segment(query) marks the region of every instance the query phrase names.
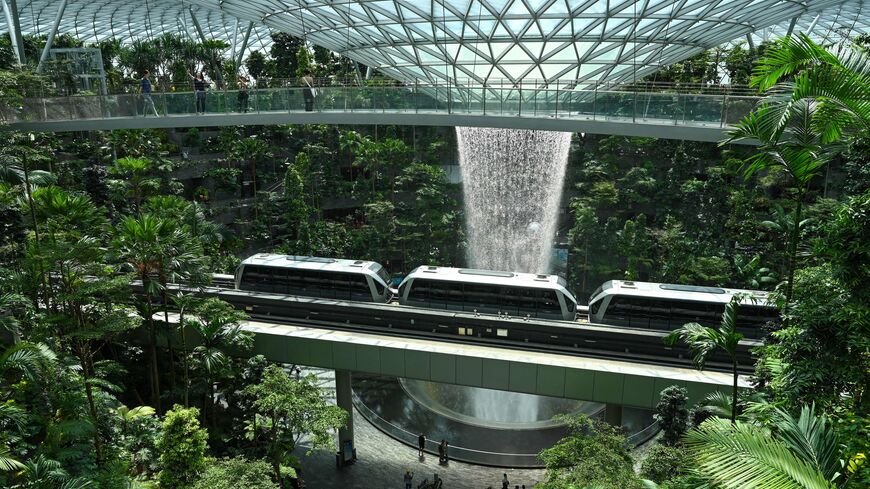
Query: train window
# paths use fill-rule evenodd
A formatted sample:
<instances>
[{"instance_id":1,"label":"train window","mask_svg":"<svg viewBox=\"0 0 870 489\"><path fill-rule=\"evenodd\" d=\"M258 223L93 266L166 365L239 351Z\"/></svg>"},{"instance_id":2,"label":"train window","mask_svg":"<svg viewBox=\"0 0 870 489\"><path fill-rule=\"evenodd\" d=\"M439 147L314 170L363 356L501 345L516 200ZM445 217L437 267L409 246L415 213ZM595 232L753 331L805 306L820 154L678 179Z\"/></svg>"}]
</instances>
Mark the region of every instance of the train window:
<instances>
[{"instance_id":1,"label":"train window","mask_svg":"<svg viewBox=\"0 0 870 489\"><path fill-rule=\"evenodd\" d=\"M419 279L415 279L411 288L408 294L408 300L414 300L419 301L428 302L429 294L429 286L432 282L429 280Z\"/></svg>"},{"instance_id":2,"label":"train window","mask_svg":"<svg viewBox=\"0 0 870 489\"><path fill-rule=\"evenodd\" d=\"M539 312L550 314L554 314L561 315L561 307L555 292L551 290L538 290L539 296Z\"/></svg>"},{"instance_id":3,"label":"train window","mask_svg":"<svg viewBox=\"0 0 870 489\"><path fill-rule=\"evenodd\" d=\"M591 303L589 306L589 311L590 319L596 315L597 315L601 305L603 299Z\"/></svg>"},{"instance_id":4,"label":"train window","mask_svg":"<svg viewBox=\"0 0 870 489\"><path fill-rule=\"evenodd\" d=\"M487 284L464 284L464 290L466 301L466 306L472 309L478 309L486 307L497 307L499 303L499 287Z\"/></svg>"},{"instance_id":5,"label":"train window","mask_svg":"<svg viewBox=\"0 0 870 489\"><path fill-rule=\"evenodd\" d=\"M623 296L616 295L611 297L610 301L604 313L604 318L607 324L612 324L620 326L630 326L630 310Z\"/></svg>"},{"instance_id":6,"label":"train window","mask_svg":"<svg viewBox=\"0 0 870 489\"><path fill-rule=\"evenodd\" d=\"M368 301L372 300L372 294L365 275L363 274L350 274L351 280L350 284L351 286L351 300Z\"/></svg>"},{"instance_id":7,"label":"train window","mask_svg":"<svg viewBox=\"0 0 870 489\"><path fill-rule=\"evenodd\" d=\"M669 320L671 312L671 302L666 300L658 299L651 299L649 302L649 308L647 312L649 319L649 327L653 329L669 329Z\"/></svg>"},{"instance_id":8,"label":"train window","mask_svg":"<svg viewBox=\"0 0 870 489\"><path fill-rule=\"evenodd\" d=\"M517 314L520 306L520 301L519 290L515 287L503 287L502 292L500 306L503 310L509 314Z\"/></svg>"}]
</instances>

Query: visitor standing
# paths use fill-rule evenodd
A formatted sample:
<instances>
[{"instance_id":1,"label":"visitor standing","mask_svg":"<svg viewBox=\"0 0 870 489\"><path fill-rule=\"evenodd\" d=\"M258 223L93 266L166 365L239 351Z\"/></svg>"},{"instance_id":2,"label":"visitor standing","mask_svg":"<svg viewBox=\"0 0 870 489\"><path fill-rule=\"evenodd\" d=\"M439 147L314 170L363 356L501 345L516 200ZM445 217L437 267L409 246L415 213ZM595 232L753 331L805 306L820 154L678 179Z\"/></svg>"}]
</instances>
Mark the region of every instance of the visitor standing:
<instances>
[{"instance_id":1,"label":"visitor standing","mask_svg":"<svg viewBox=\"0 0 870 489\"><path fill-rule=\"evenodd\" d=\"M194 90L195 94L196 112L198 114L204 114L206 110L206 88L211 84L205 80L204 72L200 71L193 75L189 74L193 79Z\"/></svg>"},{"instance_id":2,"label":"visitor standing","mask_svg":"<svg viewBox=\"0 0 870 489\"><path fill-rule=\"evenodd\" d=\"M509 489L509 485L510 483L509 481L506 473L503 474L502 485L502 489Z\"/></svg>"},{"instance_id":3,"label":"visitor standing","mask_svg":"<svg viewBox=\"0 0 870 489\"><path fill-rule=\"evenodd\" d=\"M424 451L426 442L426 438L424 434L422 432L418 437L418 457L422 459L424 455Z\"/></svg>"},{"instance_id":4,"label":"visitor standing","mask_svg":"<svg viewBox=\"0 0 870 489\"><path fill-rule=\"evenodd\" d=\"M150 79L150 74L149 70L145 70L140 81L140 91L143 101L143 117L147 115L149 105L155 116L159 116L152 98L152 85Z\"/></svg>"},{"instance_id":5,"label":"visitor standing","mask_svg":"<svg viewBox=\"0 0 870 489\"><path fill-rule=\"evenodd\" d=\"M444 452L445 448L444 443L445 445L445 441L446 440L442 439L438 446L439 460L439 464L443 464L444 462Z\"/></svg>"},{"instance_id":6,"label":"visitor standing","mask_svg":"<svg viewBox=\"0 0 870 489\"><path fill-rule=\"evenodd\" d=\"M248 109L249 91L249 79L243 75L239 75L237 82L238 88L238 100L239 112L247 113Z\"/></svg>"},{"instance_id":7,"label":"visitor standing","mask_svg":"<svg viewBox=\"0 0 870 489\"><path fill-rule=\"evenodd\" d=\"M314 99L316 95L315 81L310 70L306 70L304 75L302 78L302 83L304 86L303 91L303 95L305 107L305 111L313 111Z\"/></svg>"},{"instance_id":8,"label":"visitor standing","mask_svg":"<svg viewBox=\"0 0 870 489\"><path fill-rule=\"evenodd\" d=\"M406 472L404 475L404 485L405 489L411 489L412 487L413 474L410 470L406 470Z\"/></svg>"}]
</instances>

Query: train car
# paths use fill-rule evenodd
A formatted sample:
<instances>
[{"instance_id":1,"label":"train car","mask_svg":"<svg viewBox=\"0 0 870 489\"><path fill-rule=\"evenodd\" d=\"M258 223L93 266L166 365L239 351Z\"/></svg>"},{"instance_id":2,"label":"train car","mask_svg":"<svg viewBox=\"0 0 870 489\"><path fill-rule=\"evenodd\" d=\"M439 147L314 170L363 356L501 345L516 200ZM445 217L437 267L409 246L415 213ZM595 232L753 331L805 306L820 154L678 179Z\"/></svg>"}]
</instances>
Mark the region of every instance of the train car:
<instances>
[{"instance_id":1,"label":"train car","mask_svg":"<svg viewBox=\"0 0 870 489\"><path fill-rule=\"evenodd\" d=\"M760 338L764 334L763 326L780 321L778 309L768 301L768 294L762 291L688 285L613 280L605 283L592 294L589 304L590 322L635 328L661 330L674 330L689 322L695 322L707 326L715 327L720 324L725 305L737 294L746 294L738 310L737 329L748 338Z\"/></svg>"},{"instance_id":2,"label":"train car","mask_svg":"<svg viewBox=\"0 0 870 489\"><path fill-rule=\"evenodd\" d=\"M396 291L388 286L389 275L382 265L375 262L343 259L259 253L244 260L237 269L235 275L235 288L239 290L266 292L300 296L345 300L386 303L391 300Z\"/></svg>"},{"instance_id":3,"label":"train car","mask_svg":"<svg viewBox=\"0 0 870 489\"><path fill-rule=\"evenodd\" d=\"M558 276L430 266L421 266L412 271L401 283L398 290L400 304L429 308L536 318L574 320L577 308L576 300L567 289L565 280Z\"/></svg>"}]
</instances>

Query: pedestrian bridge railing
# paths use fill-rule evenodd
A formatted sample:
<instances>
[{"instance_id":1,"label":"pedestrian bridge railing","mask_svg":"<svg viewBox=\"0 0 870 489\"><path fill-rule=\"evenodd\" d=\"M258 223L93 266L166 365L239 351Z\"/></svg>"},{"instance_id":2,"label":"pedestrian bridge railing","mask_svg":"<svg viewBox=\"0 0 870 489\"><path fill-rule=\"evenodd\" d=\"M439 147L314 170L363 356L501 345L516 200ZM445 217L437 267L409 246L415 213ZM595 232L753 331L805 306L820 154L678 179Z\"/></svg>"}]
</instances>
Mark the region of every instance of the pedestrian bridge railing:
<instances>
[{"instance_id":1,"label":"pedestrian bridge railing","mask_svg":"<svg viewBox=\"0 0 870 489\"><path fill-rule=\"evenodd\" d=\"M701 90L683 87L663 86L628 88L612 85L514 85L460 86L415 83L411 84L317 86L313 111L322 112L468 115L570 120L591 120L651 123L678 126L729 127L749 113L760 98L746 91L722 90ZM119 119L138 117L155 117L146 95L135 93L120 94L9 98L0 98L0 118L8 124ZM303 112L305 108L305 88L280 86L245 90L225 89L207 91L205 98L205 114L273 114ZM197 116L195 94L191 91L166 91L149 94L159 116ZM256 117L250 117L252 124L256 124Z\"/></svg>"}]
</instances>

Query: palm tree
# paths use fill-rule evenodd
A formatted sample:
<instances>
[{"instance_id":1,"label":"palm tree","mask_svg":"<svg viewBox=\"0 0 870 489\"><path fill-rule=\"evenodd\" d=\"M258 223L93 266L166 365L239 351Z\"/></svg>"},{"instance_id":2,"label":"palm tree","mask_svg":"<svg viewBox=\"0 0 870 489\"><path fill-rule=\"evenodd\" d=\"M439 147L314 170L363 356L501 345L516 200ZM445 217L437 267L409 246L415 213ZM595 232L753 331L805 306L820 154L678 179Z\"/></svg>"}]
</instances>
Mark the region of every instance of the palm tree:
<instances>
[{"instance_id":1,"label":"palm tree","mask_svg":"<svg viewBox=\"0 0 870 489\"><path fill-rule=\"evenodd\" d=\"M785 171L793 180L795 208L788 248L785 302L787 307L792 299L803 201L810 182L819 175L827 163L843 149L843 140L853 130L870 128L870 56L858 46L846 45L833 52L815 43L804 34L779 40L768 49L756 68L751 84L767 92L760 104L732 130L724 144L742 140L759 142L759 151L746 160L743 171L747 179L759 171L777 169Z\"/></svg>"},{"instance_id":2,"label":"palm tree","mask_svg":"<svg viewBox=\"0 0 870 489\"><path fill-rule=\"evenodd\" d=\"M710 418L697 427L688 432L684 440L694 463L694 472L715 487L730 488L761 487L774 489L785 488L830 489L838 486L834 483L840 469L839 442L836 432L825 416L815 416L814 407L804 406L797 420L787 412L776 408L770 427L762 427L742 421L730 423L720 418Z\"/></svg>"},{"instance_id":3,"label":"palm tree","mask_svg":"<svg viewBox=\"0 0 870 489\"><path fill-rule=\"evenodd\" d=\"M141 280L145 299L141 314L149 326L149 354L151 366L151 392L152 400L159 413L160 403L159 373L156 348L156 328L153 317L155 310L152 297L160 291L160 282L154 279L160 274L160 268L165 261L164 241L172 231L171 226L165 221L148 214L143 214L138 218L126 216L116 228L113 246L120 258L132 267L137 277Z\"/></svg>"},{"instance_id":4,"label":"palm tree","mask_svg":"<svg viewBox=\"0 0 870 489\"><path fill-rule=\"evenodd\" d=\"M200 335L202 344L194 348L193 357L201 368L204 374L205 388L205 399L203 407L203 420L207 420L206 413L207 408L211 410L212 427L215 423L215 391L214 386L216 376L226 368L230 360L229 349L246 349L252 346L252 338L251 334L241 329L240 322L247 318L246 314L233 308L230 304L216 298L209 298L196 307L192 318L188 319L185 326L190 327Z\"/></svg>"},{"instance_id":5,"label":"palm tree","mask_svg":"<svg viewBox=\"0 0 870 489\"><path fill-rule=\"evenodd\" d=\"M743 335L736 330L737 312L743 296L739 294L734 296L726 306L718 329L704 326L694 322L685 324L664 338L665 343L672 346L679 340L685 342L693 356L693 360L699 369L703 369L708 359L715 353L721 350L728 354L731 360L733 377L732 392L731 423L735 423L737 411L738 370L737 347Z\"/></svg>"},{"instance_id":6,"label":"palm tree","mask_svg":"<svg viewBox=\"0 0 870 489\"><path fill-rule=\"evenodd\" d=\"M141 212L141 203L146 195L155 191L159 188L159 180L148 176L153 166L150 160L143 158L124 157L116 160L114 166L110 168L110 173L122 177L124 185L128 188L128 195L133 198L136 212Z\"/></svg>"}]
</instances>

